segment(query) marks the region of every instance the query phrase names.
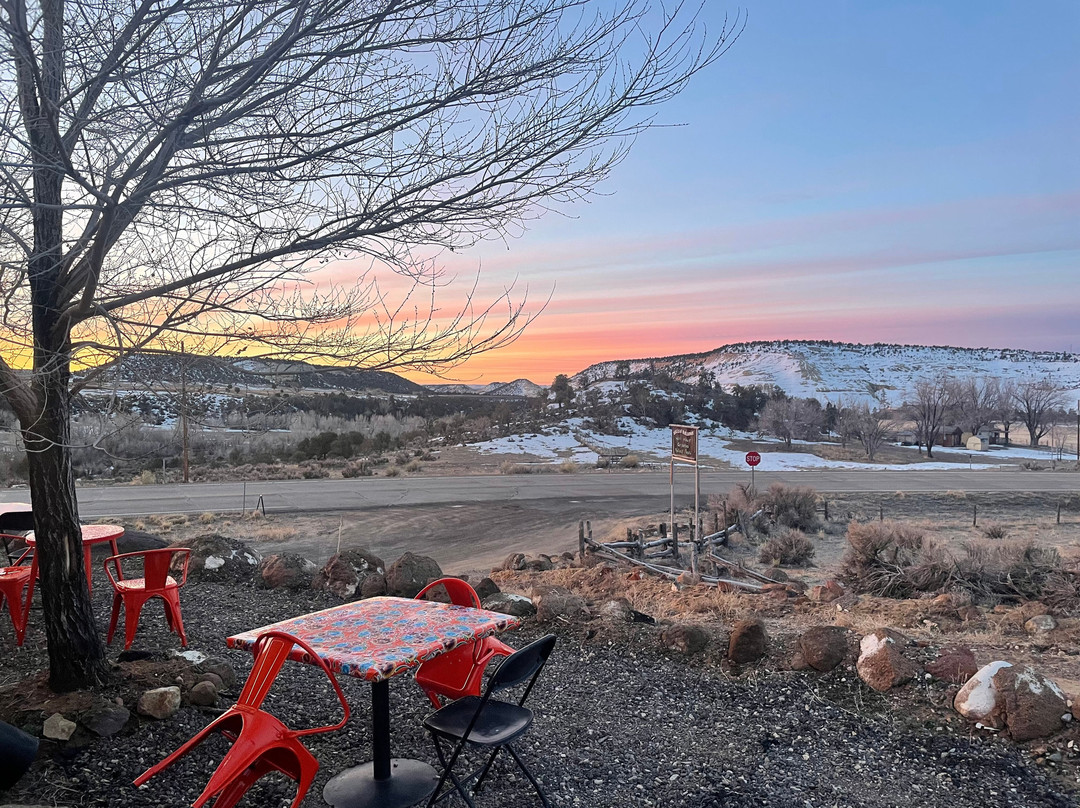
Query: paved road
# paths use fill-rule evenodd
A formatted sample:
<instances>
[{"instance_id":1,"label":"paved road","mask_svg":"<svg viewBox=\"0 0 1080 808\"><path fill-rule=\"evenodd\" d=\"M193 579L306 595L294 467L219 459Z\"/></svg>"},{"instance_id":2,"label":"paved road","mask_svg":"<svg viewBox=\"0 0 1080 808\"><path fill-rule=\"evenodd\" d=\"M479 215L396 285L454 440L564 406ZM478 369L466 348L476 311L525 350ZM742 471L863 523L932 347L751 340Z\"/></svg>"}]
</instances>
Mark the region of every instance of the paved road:
<instances>
[{"instance_id":1,"label":"paved road","mask_svg":"<svg viewBox=\"0 0 1080 808\"><path fill-rule=\"evenodd\" d=\"M649 510L667 510L669 493L667 472L593 473L489 476L381 478L338 480L306 480L184 485L88 487L79 489L80 515L85 519L171 513L229 512L255 508L260 498L267 513L310 513L452 503L559 501L589 503L633 501ZM843 471L763 472L756 475L756 485L762 489L774 481L811 486L821 492L931 492L935 491L1080 493L1080 474L1069 472L985 471ZM750 481L747 472L705 472L701 474L702 497ZM687 468L676 473L676 504L681 507L693 503L693 473ZM0 492L0 502L28 501L28 491L15 489Z\"/></svg>"}]
</instances>

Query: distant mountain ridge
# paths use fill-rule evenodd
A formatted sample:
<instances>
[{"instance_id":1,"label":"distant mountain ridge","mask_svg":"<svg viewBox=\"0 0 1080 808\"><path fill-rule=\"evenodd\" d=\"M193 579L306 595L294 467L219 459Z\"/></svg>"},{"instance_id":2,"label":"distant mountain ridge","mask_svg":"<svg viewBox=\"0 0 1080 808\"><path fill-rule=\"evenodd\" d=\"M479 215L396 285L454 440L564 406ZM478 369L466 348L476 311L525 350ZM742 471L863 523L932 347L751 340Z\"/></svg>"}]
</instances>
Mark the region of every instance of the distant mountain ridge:
<instances>
[{"instance_id":1,"label":"distant mountain ridge","mask_svg":"<svg viewBox=\"0 0 1080 808\"><path fill-rule=\"evenodd\" d=\"M179 387L182 373L191 387L258 389L276 388L357 393L382 393L416 395L425 392L422 386L390 372L318 365L297 361L212 357L195 355L134 353L108 368L95 383L101 386L117 384L144 387L154 384Z\"/></svg>"},{"instance_id":2,"label":"distant mountain ridge","mask_svg":"<svg viewBox=\"0 0 1080 808\"><path fill-rule=\"evenodd\" d=\"M1013 349L967 348L889 344L858 344L823 341L784 340L735 343L706 352L665 357L601 362L590 366L570 379L578 390L598 384L621 381L620 376L653 370L666 372L676 381L693 383L708 369L721 385L776 385L792 396L818 398L821 402L844 400L850 403L880 401L892 405L900 404L916 380L944 373L954 376L993 376L1004 379L1050 378L1074 402L1080 394L1080 355L1064 352L1041 352Z\"/></svg>"},{"instance_id":3,"label":"distant mountain ridge","mask_svg":"<svg viewBox=\"0 0 1080 808\"><path fill-rule=\"evenodd\" d=\"M493 396L536 397L544 394L547 389L524 378L520 378L511 382L494 382L483 385L473 385L458 383L442 383L425 385L425 389L431 392L443 394L461 394Z\"/></svg>"}]
</instances>

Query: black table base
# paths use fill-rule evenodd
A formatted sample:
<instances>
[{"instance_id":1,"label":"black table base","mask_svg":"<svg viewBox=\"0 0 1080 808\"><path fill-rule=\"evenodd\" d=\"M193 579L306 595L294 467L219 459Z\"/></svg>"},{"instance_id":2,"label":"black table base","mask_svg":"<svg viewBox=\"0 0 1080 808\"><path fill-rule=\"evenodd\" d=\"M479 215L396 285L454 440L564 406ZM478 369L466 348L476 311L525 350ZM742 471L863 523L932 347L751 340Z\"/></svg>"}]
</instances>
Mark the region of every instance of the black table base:
<instances>
[{"instance_id":1,"label":"black table base","mask_svg":"<svg viewBox=\"0 0 1080 808\"><path fill-rule=\"evenodd\" d=\"M384 779L375 779L373 762L365 763L336 775L328 782L323 791L323 799L334 808L407 808L428 799L438 783L439 776L434 767L423 761L393 758L391 762L391 776Z\"/></svg>"}]
</instances>

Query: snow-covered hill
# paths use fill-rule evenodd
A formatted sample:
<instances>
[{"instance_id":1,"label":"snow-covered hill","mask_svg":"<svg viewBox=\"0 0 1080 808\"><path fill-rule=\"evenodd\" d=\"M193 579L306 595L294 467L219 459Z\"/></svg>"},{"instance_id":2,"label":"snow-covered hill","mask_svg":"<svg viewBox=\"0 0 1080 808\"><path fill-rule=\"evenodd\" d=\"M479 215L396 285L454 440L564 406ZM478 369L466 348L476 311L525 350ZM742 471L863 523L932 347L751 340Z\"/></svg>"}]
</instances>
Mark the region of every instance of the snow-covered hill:
<instances>
[{"instance_id":1,"label":"snow-covered hill","mask_svg":"<svg viewBox=\"0 0 1080 808\"><path fill-rule=\"evenodd\" d=\"M705 353L667 357L604 362L592 365L573 377L574 388L585 389L597 385L605 386L643 372L664 371L677 381L692 383L707 369L721 385L776 385L792 396L815 397L821 401L870 402L883 400L888 404L899 404L916 381L943 373L954 377L971 376L1019 380L1050 378L1074 402L1080 395L1080 356L1075 354L1021 350L880 344L866 345L817 341L775 341L731 344Z\"/></svg>"},{"instance_id":2,"label":"snow-covered hill","mask_svg":"<svg viewBox=\"0 0 1080 808\"><path fill-rule=\"evenodd\" d=\"M526 379L522 378L511 382L494 382L484 385L472 385L456 383L446 383L426 385L425 389L431 392L442 394L465 394L495 396L535 397L543 395L547 389Z\"/></svg>"}]
</instances>

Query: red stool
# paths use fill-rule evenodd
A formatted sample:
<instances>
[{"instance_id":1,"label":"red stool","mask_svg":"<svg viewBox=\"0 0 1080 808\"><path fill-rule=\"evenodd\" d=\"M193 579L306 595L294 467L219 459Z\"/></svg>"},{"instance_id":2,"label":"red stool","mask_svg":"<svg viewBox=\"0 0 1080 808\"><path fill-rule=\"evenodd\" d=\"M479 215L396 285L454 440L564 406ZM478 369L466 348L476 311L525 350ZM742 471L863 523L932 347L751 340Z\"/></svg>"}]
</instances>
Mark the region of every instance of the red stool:
<instances>
[{"instance_id":1,"label":"red stool","mask_svg":"<svg viewBox=\"0 0 1080 808\"><path fill-rule=\"evenodd\" d=\"M187 645L179 601L179 589L186 581L191 550L186 548L165 548L111 556L104 561L105 571L114 590L114 596L110 623L107 635L107 643L111 644L118 621L121 602L125 610L125 650L130 649L135 636L141 611L147 600L158 596L164 603L166 620L170 631L179 635L183 648ZM121 562L140 557L143 561L143 578L135 578L124 576ZM182 556L182 578L178 583L169 573L175 556Z\"/></svg>"}]
</instances>

